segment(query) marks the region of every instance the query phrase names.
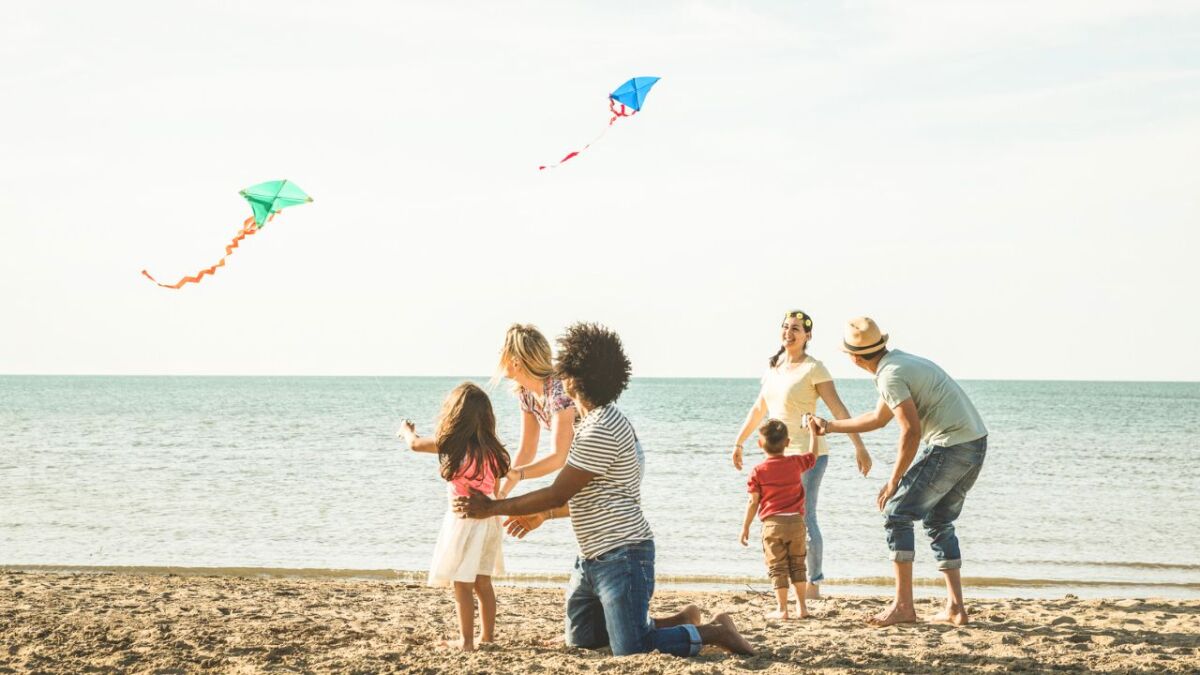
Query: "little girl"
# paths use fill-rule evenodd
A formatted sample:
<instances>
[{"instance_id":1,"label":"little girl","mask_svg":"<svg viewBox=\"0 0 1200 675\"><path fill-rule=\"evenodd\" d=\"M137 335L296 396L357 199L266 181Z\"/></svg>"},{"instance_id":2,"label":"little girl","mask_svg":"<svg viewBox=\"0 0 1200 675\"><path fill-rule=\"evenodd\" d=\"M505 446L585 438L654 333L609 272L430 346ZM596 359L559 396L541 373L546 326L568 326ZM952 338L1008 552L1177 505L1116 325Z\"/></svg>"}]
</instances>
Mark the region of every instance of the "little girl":
<instances>
[{"instance_id":1,"label":"little girl","mask_svg":"<svg viewBox=\"0 0 1200 675\"><path fill-rule=\"evenodd\" d=\"M457 496L469 496L471 488L493 497L497 496L497 477L504 477L510 469L509 454L497 438L495 417L489 398L482 389L472 383L462 383L450 393L443 404L435 437L418 437L412 421L406 421L400 432L413 451L437 453L440 461L440 475L447 483L448 498L451 502ZM501 528L497 518L465 519L448 509L444 517L432 559L427 583L432 586L453 586L462 639L457 645L464 651L474 651L474 595L479 599L481 619L480 643L493 641L496 610L496 600L490 577L503 573Z\"/></svg>"}]
</instances>

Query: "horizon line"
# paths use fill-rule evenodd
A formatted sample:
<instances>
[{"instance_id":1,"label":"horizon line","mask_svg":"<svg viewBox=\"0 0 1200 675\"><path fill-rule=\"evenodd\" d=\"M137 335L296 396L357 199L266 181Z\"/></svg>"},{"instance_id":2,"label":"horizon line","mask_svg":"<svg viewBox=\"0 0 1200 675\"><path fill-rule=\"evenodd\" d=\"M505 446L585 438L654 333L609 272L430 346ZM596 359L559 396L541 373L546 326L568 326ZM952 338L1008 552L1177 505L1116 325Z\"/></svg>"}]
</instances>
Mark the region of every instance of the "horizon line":
<instances>
[{"instance_id":1,"label":"horizon line","mask_svg":"<svg viewBox=\"0 0 1200 675\"><path fill-rule=\"evenodd\" d=\"M0 373L0 377L98 377L131 378L308 378L316 379L349 378L403 378L448 379L457 378L490 380L492 375L471 375L453 374L439 375L359 374L243 374L226 373L208 374L147 373ZM1200 384L1200 380L1165 380L1045 378L1000 378L956 377L956 381L973 382L1103 383L1180 384ZM757 380L760 377L740 376L692 375L679 376L671 375L631 376L631 380ZM870 381L872 377L838 377L834 381Z\"/></svg>"}]
</instances>

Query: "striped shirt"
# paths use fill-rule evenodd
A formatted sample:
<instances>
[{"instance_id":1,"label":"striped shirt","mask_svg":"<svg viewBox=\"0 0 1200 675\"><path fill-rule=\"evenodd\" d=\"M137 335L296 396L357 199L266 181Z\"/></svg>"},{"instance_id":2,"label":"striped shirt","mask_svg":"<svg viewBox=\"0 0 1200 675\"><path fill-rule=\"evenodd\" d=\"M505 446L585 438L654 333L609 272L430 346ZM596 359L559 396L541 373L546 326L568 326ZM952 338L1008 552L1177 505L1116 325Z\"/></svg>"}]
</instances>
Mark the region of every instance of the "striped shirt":
<instances>
[{"instance_id":1,"label":"striped shirt","mask_svg":"<svg viewBox=\"0 0 1200 675\"><path fill-rule=\"evenodd\" d=\"M596 476L569 500L571 522L583 558L591 559L617 547L654 538L640 506L640 487L644 472L644 456L631 423L614 405L610 404L590 411L577 425L566 464Z\"/></svg>"}]
</instances>

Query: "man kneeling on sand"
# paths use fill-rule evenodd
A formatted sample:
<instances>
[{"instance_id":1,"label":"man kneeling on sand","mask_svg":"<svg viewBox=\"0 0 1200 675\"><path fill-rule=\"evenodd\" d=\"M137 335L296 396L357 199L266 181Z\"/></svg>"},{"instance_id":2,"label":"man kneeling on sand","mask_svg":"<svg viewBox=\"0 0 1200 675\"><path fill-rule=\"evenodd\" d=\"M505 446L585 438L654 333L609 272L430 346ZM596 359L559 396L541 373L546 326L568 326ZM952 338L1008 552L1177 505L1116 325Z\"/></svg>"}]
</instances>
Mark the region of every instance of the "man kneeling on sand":
<instances>
[{"instance_id":1,"label":"man kneeling on sand","mask_svg":"<svg viewBox=\"0 0 1200 675\"><path fill-rule=\"evenodd\" d=\"M882 428L895 416L901 432L897 458L890 481L879 492L877 504L885 517L885 527L896 579L896 596L893 604L869 620L879 626L917 621L912 596L912 563L916 554L912 521L921 519L949 591L946 610L934 620L962 625L968 622L960 579L961 555L953 523L963 508L965 498L980 473L987 449L987 430L978 412L960 386L932 361L885 347L888 339L871 318L863 317L850 321L845 331L843 350L849 354L856 365L873 374L880 399L875 411L851 419L829 421L813 416L808 424L817 433L862 433ZM917 455L921 441L927 446Z\"/></svg>"},{"instance_id":2,"label":"man kneeling on sand","mask_svg":"<svg viewBox=\"0 0 1200 675\"><path fill-rule=\"evenodd\" d=\"M505 522L508 531L521 538L548 518L569 517L580 549L567 588L565 640L569 646L588 648L610 647L615 656L656 651L681 656L695 656L706 643L740 654L752 654L751 645L739 634L730 616L718 613L710 623L699 625L700 611L692 605L670 618L650 619L648 611L655 584L654 571L655 550L653 534L640 506L640 489L645 467L642 449L631 423L613 404L629 383L630 365L617 334L595 324L575 324L560 339L555 372L581 416L565 464L552 485L514 498L493 501L478 492L456 499L455 509L465 517L518 516Z\"/></svg>"}]
</instances>

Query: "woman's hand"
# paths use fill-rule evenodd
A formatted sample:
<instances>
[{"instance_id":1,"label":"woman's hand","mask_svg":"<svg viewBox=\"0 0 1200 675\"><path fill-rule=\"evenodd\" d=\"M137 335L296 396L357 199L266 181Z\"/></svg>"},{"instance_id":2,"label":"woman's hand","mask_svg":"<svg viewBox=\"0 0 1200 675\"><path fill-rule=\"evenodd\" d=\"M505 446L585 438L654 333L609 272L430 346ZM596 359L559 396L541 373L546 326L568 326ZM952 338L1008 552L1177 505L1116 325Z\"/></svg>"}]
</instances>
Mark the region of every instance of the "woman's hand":
<instances>
[{"instance_id":1,"label":"woman's hand","mask_svg":"<svg viewBox=\"0 0 1200 675\"><path fill-rule=\"evenodd\" d=\"M858 448L856 451L856 461L858 469L861 475L865 477L868 475L873 464L872 459L868 451L864 448Z\"/></svg>"},{"instance_id":2,"label":"woman's hand","mask_svg":"<svg viewBox=\"0 0 1200 675\"><path fill-rule=\"evenodd\" d=\"M547 518L546 513L538 513L536 514L521 516L512 516L505 519L503 525L509 535L522 539L530 532L539 527Z\"/></svg>"},{"instance_id":3,"label":"woman's hand","mask_svg":"<svg viewBox=\"0 0 1200 675\"><path fill-rule=\"evenodd\" d=\"M741 471L743 467L743 449L741 445L735 445L734 449L731 455L732 464L736 470Z\"/></svg>"}]
</instances>

